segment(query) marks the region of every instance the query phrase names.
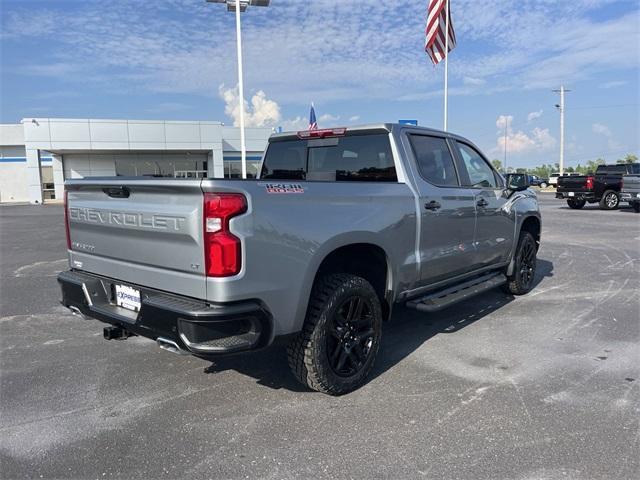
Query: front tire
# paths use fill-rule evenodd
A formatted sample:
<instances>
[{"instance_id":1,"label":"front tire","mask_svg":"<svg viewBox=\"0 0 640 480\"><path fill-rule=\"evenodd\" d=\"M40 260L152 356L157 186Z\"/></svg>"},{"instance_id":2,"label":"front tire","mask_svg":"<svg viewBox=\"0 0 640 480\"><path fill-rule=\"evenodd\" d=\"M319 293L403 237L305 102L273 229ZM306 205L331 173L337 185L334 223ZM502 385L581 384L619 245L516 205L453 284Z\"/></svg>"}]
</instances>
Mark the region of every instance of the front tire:
<instances>
[{"instance_id":1,"label":"front tire","mask_svg":"<svg viewBox=\"0 0 640 480\"><path fill-rule=\"evenodd\" d=\"M633 209L636 213L640 213L640 202L634 202L633 205Z\"/></svg>"},{"instance_id":2,"label":"front tire","mask_svg":"<svg viewBox=\"0 0 640 480\"><path fill-rule=\"evenodd\" d=\"M513 273L507 276L507 283L505 286L505 291L513 295L522 295L528 293L533 287L537 263L537 245L535 240L531 233L527 231L523 231L520 236L515 254L514 267Z\"/></svg>"},{"instance_id":3,"label":"front tire","mask_svg":"<svg viewBox=\"0 0 640 480\"><path fill-rule=\"evenodd\" d=\"M599 204L601 209L606 210L613 210L618 208L619 204L619 197L618 193L612 190L609 190L604 192Z\"/></svg>"},{"instance_id":4,"label":"front tire","mask_svg":"<svg viewBox=\"0 0 640 480\"><path fill-rule=\"evenodd\" d=\"M581 209L585 206L586 202L585 200L574 200L570 199L566 201L568 205L571 209Z\"/></svg>"},{"instance_id":5,"label":"front tire","mask_svg":"<svg viewBox=\"0 0 640 480\"><path fill-rule=\"evenodd\" d=\"M348 274L332 274L323 277L317 281L313 288L303 329L288 347L288 359L290 367L297 380L311 389L332 395L341 395L357 389L363 383L373 366L379 347L382 328L382 311L379 298L370 283L363 278Z\"/></svg>"}]
</instances>

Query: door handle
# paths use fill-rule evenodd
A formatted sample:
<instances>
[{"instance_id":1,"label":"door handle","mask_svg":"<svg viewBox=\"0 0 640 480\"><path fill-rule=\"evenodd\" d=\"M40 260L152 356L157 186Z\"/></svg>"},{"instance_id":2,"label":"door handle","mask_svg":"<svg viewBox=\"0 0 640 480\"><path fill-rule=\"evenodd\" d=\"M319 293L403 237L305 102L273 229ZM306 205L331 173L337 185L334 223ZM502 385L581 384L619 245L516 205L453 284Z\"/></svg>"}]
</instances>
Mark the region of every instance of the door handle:
<instances>
[{"instance_id":1,"label":"door handle","mask_svg":"<svg viewBox=\"0 0 640 480\"><path fill-rule=\"evenodd\" d=\"M441 204L438 202L434 200L424 204L425 208L425 209L433 211L437 210L441 208Z\"/></svg>"},{"instance_id":2,"label":"door handle","mask_svg":"<svg viewBox=\"0 0 640 480\"><path fill-rule=\"evenodd\" d=\"M488 202L483 198L480 198L477 202L476 206L477 205L479 207L484 207L488 206Z\"/></svg>"}]
</instances>

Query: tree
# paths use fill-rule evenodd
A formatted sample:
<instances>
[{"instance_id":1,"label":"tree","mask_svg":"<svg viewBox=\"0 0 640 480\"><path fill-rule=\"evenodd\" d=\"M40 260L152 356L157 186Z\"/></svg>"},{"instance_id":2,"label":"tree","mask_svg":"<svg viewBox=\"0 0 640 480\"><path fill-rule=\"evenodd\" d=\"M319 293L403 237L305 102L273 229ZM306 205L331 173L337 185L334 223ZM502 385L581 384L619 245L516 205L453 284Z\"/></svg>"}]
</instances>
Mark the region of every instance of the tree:
<instances>
[{"instance_id":1,"label":"tree","mask_svg":"<svg viewBox=\"0 0 640 480\"><path fill-rule=\"evenodd\" d=\"M629 164L636 163L638 160L638 156L634 154L628 153L621 162L619 159L618 163L624 163Z\"/></svg>"},{"instance_id":2,"label":"tree","mask_svg":"<svg viewBox=\"0 0 640 480\"><path fill-rule=\"evenodd\" d=\"M498 159L493 159L491 162L494 168L499 171L502 172L502 162Z\"/></svg>"}]
</instances>

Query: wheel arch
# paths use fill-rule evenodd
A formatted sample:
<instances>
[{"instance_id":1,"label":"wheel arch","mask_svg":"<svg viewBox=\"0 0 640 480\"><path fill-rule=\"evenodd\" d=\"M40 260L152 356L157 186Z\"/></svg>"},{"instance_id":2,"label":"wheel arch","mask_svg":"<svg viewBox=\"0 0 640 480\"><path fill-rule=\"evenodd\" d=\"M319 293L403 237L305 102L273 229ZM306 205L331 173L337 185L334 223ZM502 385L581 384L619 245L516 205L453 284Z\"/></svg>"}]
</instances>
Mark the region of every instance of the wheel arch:
<instances>
[{"instance_id":1,"label":"wheel arch","mask_svg":"<svg viewBox=\"0 0 640 480\"><path fill-rule=\"evenodd\" d=\"M507 275L512 275L515 264L515 258L516 250L521 234L525 231L531 233L536 243L537 250L539 250L541 238L541 219L536 215L526 215L522 221L516 237L515 237L513 253L507 269Z\"/></svg>"},{"instance_id":2,"label":"wheel arch","mask_svg":"<svg viewBox=\"0 0 640 480\"><path fill-rule=\"evenodd\" d=\"M382 308L384 320L388 320L391 314L393 302L393 277L390 257L383 247L376 243L365 241L360 241L340 245L326 251L317 265L310 273L314 275L309 283L310 287L305 297L305 315L310 299L313 286L321 276L333 273L347 273L361 277L368 281L373 287L377 294Z\"/></svg>"},{"instance_id":3,"label":"wheel arch","mask_svg":"<svg viewBox=\"0 0 640 480\"><path fill-rule=\"evenodd\" d=\"M532 215L525 218L522 223L518 237L519 238L522 232L526 231L532 234L536 242L537 248L539 249L541 237L541 223L539 218Z\"/></svg>"}]
</instances>

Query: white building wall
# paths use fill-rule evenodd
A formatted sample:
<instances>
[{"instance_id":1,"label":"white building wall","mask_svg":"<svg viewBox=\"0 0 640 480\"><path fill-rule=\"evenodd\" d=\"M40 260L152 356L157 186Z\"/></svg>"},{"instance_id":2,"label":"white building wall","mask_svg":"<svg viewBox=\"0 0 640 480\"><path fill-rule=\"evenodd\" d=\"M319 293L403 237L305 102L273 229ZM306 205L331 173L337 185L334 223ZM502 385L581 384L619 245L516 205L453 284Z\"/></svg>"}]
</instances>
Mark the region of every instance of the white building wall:
<instances>
[{"instance_id":1,"label":"white building wall","mask_svg":"<svg viewBox=\"0 0 640 480\"><path fill-rule=\"evenodd\" d=\"M26 157L22 124L2 124L0 127L0 202L4 203L9 202L25 202L29 200L27 184Z\"/></svg>"},{"instance_id":2,"label":"white building wall","mask_svg":"<svg viewBox=\"0 0 640 480\"><path fill-rule=\"evenodd\" d=\"M0 125L0 148L17 148L21 151L12 153L21 160L0 162L0 201L30 201L34 203L42 203L42 167L46 167L44 172L53 179L56 199L62 198L64 179L91 176L115 176L118 161L128 161L145 164L161 158L170 162L207 161L208 177L222 178L225 172L224 165L225 156L234 160L240 156L240 133L238 128L224 126L219 122L129 120L25 118L20 125ZM261 156L271 132L270 128L247 128L246 133L247 155L253 158Z\"/></svg>"},{"instance_id":3,"label":"white building wall","mask_svg":"<svg viewBox=\"0 0 640 480\"><path fill-rule=\"evenodd\" d=\"M0 203L17 202L27 202L29 199L27 184L27 177L26 162L0 162Z\"/></svg>"}]
</instances>

